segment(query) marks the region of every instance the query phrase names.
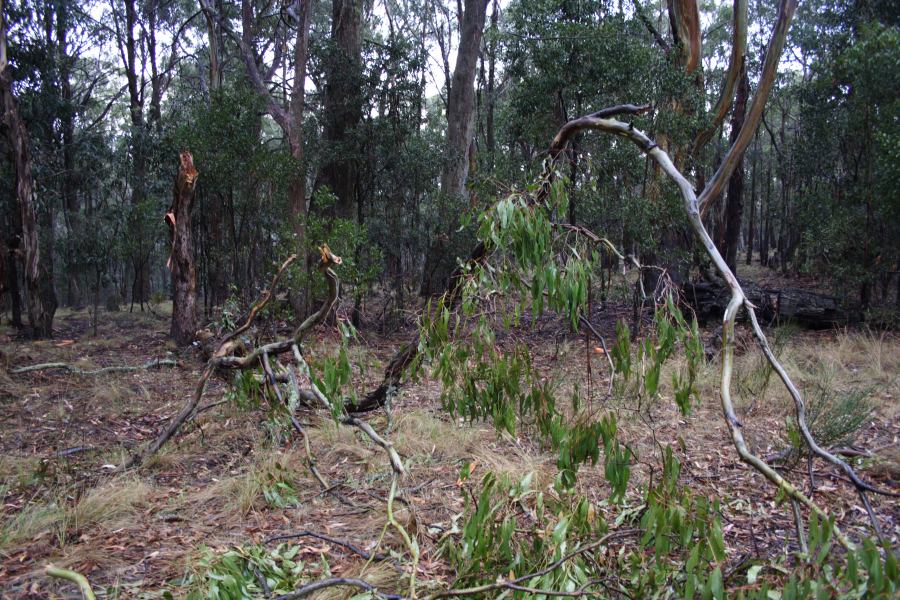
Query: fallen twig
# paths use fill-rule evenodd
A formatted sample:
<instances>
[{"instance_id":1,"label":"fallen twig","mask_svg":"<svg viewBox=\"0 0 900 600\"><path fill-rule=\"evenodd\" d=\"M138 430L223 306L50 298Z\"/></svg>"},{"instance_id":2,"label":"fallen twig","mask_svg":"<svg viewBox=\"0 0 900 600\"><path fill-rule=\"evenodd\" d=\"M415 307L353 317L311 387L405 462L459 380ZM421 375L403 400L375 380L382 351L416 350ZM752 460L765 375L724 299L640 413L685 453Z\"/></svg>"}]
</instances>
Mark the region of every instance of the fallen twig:
<instances>
[{"instance_id":1,"label":"fallen twig","mask_svg":"<svg viewBox=\"0 0 900 600\"><path fill-rule=\"evenodd\" d=\"M373 559L379 561L393 562L395 565L397 561L393 557L378 553L372 554L348 542L326 535L306 530L292 534L275 536L265 539L264 543L268 544L274 542L305 537L310 537L321 540L340 546L361 557L367 560Z\"/></svg>"},{"instance_id":2,"label":"fallen twig","mask_svg":"<svg viewBox=\"0 0 900 600\"><path fill-rule=\"evenodd\" d=\"M96 600L96 597L90 584L84 575L71 570L59 568L52 565L47 565L45 571L48 576L65 579L77 584L82 594L84 600Z\"/></svg>"},{"instance_id":3,"label":"fallen twig","mask_svg":"<svg viewBox=\"0 0 900 600\"><path fill-rule=\"evenodd\" d=\"M34 365L15 368L9 371L12 374L20 374L42 370L55 369L62 369L68 371L77 375L88 376L117 372L130 372L166 366L170 366L175 367L179 365L175 359L153 359L141 365L133 366L111 366L93 370L84 370L68 363L60 362L43 363Z\"/></svg>"},{"instance_id":4,"label":"fallen twig","mask_svg":"<svg viewBox=\"0 0 900 600\"><path fill-rule=\"evenodd\" d=\"M378 598L386 600L404 600L402 595L386 594L379 592L375 586L361 579L353 578L330 578L308 584L291 593L277 597L275 600L292 600L305 597L319 590L324 589L329 587L342 586L356 587L372 593Z\"/></svg>"}]
</instances>

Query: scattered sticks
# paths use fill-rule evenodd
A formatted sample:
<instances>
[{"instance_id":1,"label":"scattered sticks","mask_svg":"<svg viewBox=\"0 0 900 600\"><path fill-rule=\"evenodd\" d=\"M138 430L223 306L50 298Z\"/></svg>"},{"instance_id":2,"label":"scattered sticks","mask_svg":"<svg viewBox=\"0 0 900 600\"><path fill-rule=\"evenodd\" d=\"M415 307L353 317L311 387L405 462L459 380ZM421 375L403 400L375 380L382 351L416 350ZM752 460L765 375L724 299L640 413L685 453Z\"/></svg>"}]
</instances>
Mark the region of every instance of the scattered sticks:
<instances>
[{"instance_id":1,"label":"scattered sticks","mask_svg":"<svg viewBox=\"0 0 900 600\"><path fill-rule=\"evenodd\" d=\"M404 600L402 595L386 594L379 592L375 586L361 579L355 578L330 578L311 583L303 586L297 590L288 594L279 596L274 600L293 600L305 597L315 592L329 587L342 586L356 587L372 593L375 597L384 600Z\"/></svg>"},{"instance_id":2,"label":"scattered sticks","mask_svg":"<svg viewBox=\"0 0 900 600\"><path fill-rule=\"evenodd\" d=\"M391 562L396 563L395 559L387 555L376 553L370 553L348 542L327 535L314 532L308 530L304 530L293 534L275 536L265 539L263 542L267 544L279 541L309 537L328 542L346 549L355 554L367 560L373 560Z\"/></svg>"},{"instance_id":3,"label":"scattered sticks","mask_svg":"<svg viewBox=\"0 0 900 600\"><path fill-rule=\"evenodd\" d=\"M239 346L236 338L242 333L249 329L258 313L272 298L279 279L286 268L296 259L296 255L291 255L281 266L274 277L269 288L254 305L243 325L223 338L212 355L202 373L191 397L169 424L151 444L142 452L134 453L122 467L126 469L139 466L162 447L196 411L210 377L218 370L225 367L231 355ZM324 261L320 265L320 271L329 272L331 264L340 264L340 259L327 251L328 256L336 258L338 262ZM328 301L329 310L337 294L337 277L331 272L334 282L329 287L333 289L334 297ZM317 321L304 330L295 332L295 336L304 335ZM259 353L252 360L258 361Z\"/></svg>"}]
</instances>

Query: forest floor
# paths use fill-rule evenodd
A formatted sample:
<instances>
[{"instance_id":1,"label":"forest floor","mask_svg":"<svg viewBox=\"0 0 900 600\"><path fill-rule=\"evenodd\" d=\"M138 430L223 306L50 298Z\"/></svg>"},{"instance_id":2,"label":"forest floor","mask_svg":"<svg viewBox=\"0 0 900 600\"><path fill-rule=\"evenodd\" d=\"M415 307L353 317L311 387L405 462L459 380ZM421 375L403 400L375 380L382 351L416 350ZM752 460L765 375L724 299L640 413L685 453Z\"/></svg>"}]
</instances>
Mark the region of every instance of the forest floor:
<instances>
[{"instance_id":1,"label":"forest floor","mask_svg":"<svg viewBox=\"0 0 900 600\"><path fill-rule=\"evenodd\" d=\"M194 350L178 353L169 340L166 314L102 313L98 335L93 337L87 313L62 311L52 341L24 341L0 327L0 598L79 597L72 585L45 577L43 567L49 563L83 572L102 596L130 598L181 597L206 555L238 545L263 544L271 537L310 530L370 550L383 528L391 472L382 452L358 431L304 414L319 469L340 495L325 493L308 473L302 442L288 430L270 428L265 413L226 402L205 411L144 467L128 473L114 472L129 452L153 438L191 393L204 363ZM544 319L516 338L529 344L547 377L583 374L589 363L593 378L584 401L619 414L620 436L637 456L633 478L646 484L664 446L670 443L683 464L682 479L698 493L720 499L730 574L748 559L784 554L796 545L789 508L777 502L773 488L739 461L722 418L717 395L717 363L714 358L701 373L701 402L688 417L682 416L665 390L661 399L638 410L604 398L609 373L605 357L558 320ZM486 471L520 477L534 471L536 485L549 489L556 474L554 457L521 431L518 437L497 434L489 424L459 422L441 409L438 385L427 379L405 386L394 404L390 426L383 411L366 418L390 438L407 463L409 474L396 516L417 534L422 550L418 580L452 584L452 574L438 552L438 540L462 513L465 499ZM783 347L784 362L810 396L832 405L848 398L873 406L855 441L871 453L853 459L862 476L880 486L896 489L900 475L900 336L854 329L852 331L795 332ZM759 395L741 394L759 368L759 355L748 351L738 356L738 368L749 379L737 381L739 413L750 445L762 455L773 455L786 446L790 399L773 384ZM817 461L813 465L817 485L814 496L854 538L871 532L856 492L834 470ZM411 332L377 335L364 328L352 346L351 363L365 367L354 373L354 384L363 391L380 378L382 365ZM328 568L333 575L359 576L366 562L339 545L309 536L290 540L313 573ZM165 357L177 357L180 366L88 377L54 369L10 375L11 368L59 360L84 368L138 364ZM613 508L603 502L609 491L600 466L582 468L578 489L614 519ZM874 509L894 545L900 538L900 506L895 499L871 496ZM629 309L609 307L592 318L611 343L617 317L628 318ZM338 332L323 325L306 346L314 353L335 348ZM400 576L388 563L373 563L362 576L388 586ZM207 389L203 406L225 400L226 385L216 380ZM793 480L808 488L806 461L788 470ZM465 483L457 481L462 464L472 463L475 475ZM381 548L403 548L389 532ZM625 499L624 510L638 506L638 492ZM318 597L344 597L335 587Z\"/></svg>"}]
</instances>

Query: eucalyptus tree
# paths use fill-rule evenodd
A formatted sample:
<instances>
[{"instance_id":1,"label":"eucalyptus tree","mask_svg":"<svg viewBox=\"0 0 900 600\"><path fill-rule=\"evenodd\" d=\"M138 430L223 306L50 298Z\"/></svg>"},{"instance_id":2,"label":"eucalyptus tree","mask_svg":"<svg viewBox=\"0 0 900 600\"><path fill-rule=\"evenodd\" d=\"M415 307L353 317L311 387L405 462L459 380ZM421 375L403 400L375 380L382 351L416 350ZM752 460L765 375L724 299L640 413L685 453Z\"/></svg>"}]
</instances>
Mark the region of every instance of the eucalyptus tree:
<instances>
[{"instance_id":1,"label":"eucalyptus tree","mask_svg":"<svg viewBox=\"0 0 900 600\"><path fill-rule=\"evenodd\" d=\"M151 186L158 184L156 172L152 172L153 146L157 140L161 124L163 99L174 78L176 65L181 56L180 41L183 31L181 5L177 3L162 3L157 0L139 3L135 0L110 0L108 17L114 32L115 49L121 62L120 67L126 83L130 129L128 133L131 166L128 180L130 185L129 250L132 271L131 302L142 305L151 294L151 258L158 241L157 228L148 227L148 220L155 220L155 206L149 194Z\"/></svg>"},{"instance_id":2,"label":"eucalyptus tree","mask_svg":"<svg viewBox=\"0 0 900 600\"><path fill-rule=\"evenodd\" d=\"M455 230L460 207L466 205L464 196L473 149L475 105L475 78L489 0L464 0L459 6L459 42L452 77L446 81L447 95L446 115L447 119L446 152L442 166L440 180L441 203L446 203L449 209L438 212L449 221L440 229ZM425 261L421 289L421 293L426 295L442 287L440 282L449 275L452 265L447 256L445 238L450 235L445 233L433 236Z\"/></svg>"},{"instance_id":3,"label":"eucalyptus tree","mask_svg":"<svg viewBox=\"0 0 900 600\"><path fill-rule=\"evenodd\" d=\"M900 246L900 192L898 185L898 142L900 138L900 74L896 68L900 47L897 12L884 4L850 0L842 3L816 2L809 4L800 25L796 51L803 69L784 86L793 99L792 114L778 156L791 155L796 175L789 181L791 206L786 216L793 237L786 241L785 253L791 268L829 277L840 292L865 308L880 306L895 309L900 303L900 279L897 275Z\"/></svg>"},{"instance_id":4,"label":"eucalyptus tree","mask_svg":"<svg viewBox=\"0 0 900 600\"><path fill-rule=\"evenodd\" d=\"M21 251L24 261L24 274L27 312L31 334L37 337L52 337L52 325L57 303L54 287L52 267L47 268L46 257L42 260L36 212L37 192L33 175L33 165L28 132L20 111L13 87L13 76L7 45L7 20L5 3L0 0L0 104L3 110L3 123L12 159L15 176L16 199L18 204L21 232Z\"/></svg>"},{"instance_id":5,"label":"eucalyptus tree","mask_svg":"<svg viewBox=\"0 0 900 600\"><path fill-rule=\"evenodd\" d=\"M358 219L360 144L358 129L363 117L363 92L362 37L369 8L367 0L332 0L331 36L324 59L325 82L323 114L322 164L319 183L327 186L334 195L336 200L332 209L334 216L354 221Z\"/></svg>"},{"instance_id":6,"label":"eucalyptus tree","mask_svg":"<svg viewBox=\"0 0 900 600\"><path fill-rule=\"evenodd\" d=\"M236 43L249 80L254 90L264 99L266 111L282 131L296 165L289 184L290 218L297 246L304 247L308 201L306 192L307 168L305 156L303 124L306 111L306 88L310 25L315 2L298 0L284 4L276 13L267 13L264 6L258 6L251 0L240 0L240 34L235 32L224 9L221 13L206 0L201 0L201 8ZM286 75L289 66L292 72L292 77L279 79L279 72Z\"/></svg>"}]
</instances>

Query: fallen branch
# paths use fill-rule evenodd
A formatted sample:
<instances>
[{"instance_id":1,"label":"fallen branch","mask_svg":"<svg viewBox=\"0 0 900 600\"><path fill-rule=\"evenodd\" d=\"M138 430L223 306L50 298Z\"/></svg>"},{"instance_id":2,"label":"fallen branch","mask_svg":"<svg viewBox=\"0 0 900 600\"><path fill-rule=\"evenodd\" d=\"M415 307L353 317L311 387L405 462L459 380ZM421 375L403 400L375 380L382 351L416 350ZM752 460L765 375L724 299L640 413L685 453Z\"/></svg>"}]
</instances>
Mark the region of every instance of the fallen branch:
<instances>
[{"instance_id":1,"label":"fallen branch","mask_svg":"<svg viewBox=\"0 0 900 600\"><path fill-rule=\"evenodd\" d=\"M90 584L83 574L70 570L59 568L52 565L47 565L45 572L48 576L65 579L77 584L82 594L84 600L96 600L96 597Z\"/></svg>"},{"instance_id":2,"label":"fallen branch","mask_svg":"<svg viewBox=\"0 0 900 600\"><path fill-rule=\"evenodd\" d=\"M138 466L159 450L193 414L199 404L210 378L218 369L227 368L242 368L258 364L262 351L258 348L250 355L238 358L230 355L241 345L236 341L239 335L249 329L257 315L273 297L282 273L298 256L293 253L282 264L268 289L252 307L243 325L222 338L203 370L191 397L169 424L143 452L139 452L130 457L122 467L127 469ZM294 332L293 340L301 341L306 333L325 318L337 298L337 277L330 267L341 262L340 258L331 253L327 246L322 247L322 259L319 268L329 281L329 299L317 312L301 324ZM228 360L237 358L236 362ZM241 362L241 358L248 359Z\"/></svg>"},{"instance_id":3,"label":"fallen branch","mask_svg":"<svg viewBox=\"0 0 900 600\"><path fill-rule=\"evenodd\" d=\"M343 586L360 588L371 593L377 598L388 600L403 600L403 596L391 594L386 594L379 592L375 586L361 579L353 578L331 578L308 584L291 593L276 597L275 600L293 600L305 597L317 591L330 587Z\"/></svg>"},{"instance_id":4,"label":"fallen branch","mask_svg":"<svg viewBox=\"0 0 900 600\"><path fill-rule=\"evenodd\" d=\"M62 369L77 375L90 376L118 372L132 372L165 366L178 367L177 361L173 359L153 359L141 365L133 366L113 366L92 370L84 370L68 363L60 362L43 363L29 366L15 368L9 371L12 374L20 374L44 370L55 369Z\"/></svg>"},{"instance_id":5,"label":"fallen branch","mask_svg":"<svg viewBox=\"0 0 900 600\"><path fill-rule=\"evenodd\" d=\"M551 573L565 563L585 553L596 549L615 539L641 533L639 529L624 529L608 533L598 540L575 550L564 556L541 570L512 579L468 588L443 590L427 596L425 600L435 600L439 598L477 595L496 590L505 589L523 591L521 584L535 578ZM551 591L541 590L537 593L545 595L566 596L571 593L555 593Z\"/></svg>"},{"instance_id":6,"label":"fallen branch","mask_svg":"<svg viewBox=\"0 0 900 600\"><path fill-rule=\"evenodd\" d=\"M376 553L372 554L348 542L326 535L306 530L292 534L288 534L270 537L263 541L267 544L279 541L309 537L325 541L344 548L357 555L367 560L375 560L396 563L396 560L389 556Z\"/></svg>"}]
</instances>

